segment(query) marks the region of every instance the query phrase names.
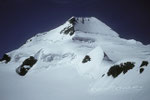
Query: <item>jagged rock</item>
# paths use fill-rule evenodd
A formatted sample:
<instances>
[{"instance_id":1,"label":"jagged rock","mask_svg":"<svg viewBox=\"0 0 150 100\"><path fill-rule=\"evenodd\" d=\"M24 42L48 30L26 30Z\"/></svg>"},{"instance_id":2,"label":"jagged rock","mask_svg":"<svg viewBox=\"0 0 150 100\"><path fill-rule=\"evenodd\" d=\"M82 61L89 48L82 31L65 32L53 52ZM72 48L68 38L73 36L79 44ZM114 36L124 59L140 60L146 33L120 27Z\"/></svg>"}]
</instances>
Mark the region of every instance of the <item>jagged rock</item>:
<instances>
[{"instance_id":1,"label":"jagged rock","mask_svg":"<svg viewBox=\"0 0 150 100\"><path fill-rule=\"evenodd\" d=\"M147 66L148 65L148 61L143 61L141 65L140 66L140 67Z\"/></svg>"},{"instance_id":2,"label":"jagged rock","mask_svg":"<svg viewBox=\"0 0 150 100\"><path fill-rule=\"evenodd\" d=\"M73 35L75 31L74 26L77 21L76 21L75 17L73 17L68 20L70 24L69 26L64 28L64 29L60 31L60 34L64 33L64 34L68 35L68 33L71 37Z\"/></svg>"},{"instance_id":3,"label":"jagged rock","mask_svg":"<svg viewBox=\"0 0 150 100\"><path fill-rule=\"evenodd\" d=\"M148 61L142 61L142 62L140 66L140 72L139 70L140 74L144 71L144 68L142 68L148 66L149 62L148 64Z\"/></svg>"},{"instance_id":4,"label":"jagged rock","mask_svg":"<svg viewBox=\"0 0 150 100\"><path fill-rule=\"evenodd\" d=\"M73 17L69 19L69 22L74 25L75 25L76 21L77 22L75 17Z\"/></svg>"},{"instance_id":5,"label":"jagged rock","mask_svg":"<svg viewBox=\"0 0 150 100\"><path fill-rule=\"evenodd\" d=\"M0 61L5 61L5 63L8 63L11 59L11 57L9 56L10 55L4 54L2 58L1 60L0 58Z\"/></svg>"},{"instance_id":6,"label":"jagged rock","mask_svg":"<svg viewBox=\"0 0 150 100\"><path fill-rule=\"evenodd\" d=\"M23 66L26 65L30 66L31 67L35 64L37 60L32 56L29 56L31 57L27 59L23 62Z\"/></svg>"},{"instance_id":7,"label":"jagged rock","mask_svg":"<svg viewBox=\"0 0 150 100\"><path fill-rule=\"evenodd\" d=\"M87 63L85 62L91 61L91 60L90 56L86 55L83 60L82 63Z\"/></svg>"},{"instance_id":8,"label":"jagged rock","mask_svg":"<svg viewBox=\"0 0 150 100\"><path fill-rule=\"evenodd\" d=\"M22 76L27 75L25 74L29 71L27 70L31 70L29 69L38 61L32 56L29 57L31 58L27 58L26 61L25 59L21 66L19 66L16 70L17 73Z\"/></svg>"},{"instance_id":9,"label":"jagged rock","mask_svg":"<svg viewBox=\"0 0 150 100\"><path fill-rule=\"evenodd\" d=\"M134 62L124 62L126 63L122 63L119 65L115 65L111 67L107 73L108 76L113 76L111 77L115 78L123 72L124 75L128 70L133 69L134 65Z\"/></svg>"},{"instance_id":10,"label":"jagged rock","mask_svg":"<svg viewBox=\"0 0 150 100\"><path fill-rule=\"evenodd\" d=\"M74 27L71 27L64 31L64 34L70 34L70 36L74 34L75 30L74 32Z\"/></svg>"},{"instance_id":11,"label":"jagged rock","mask_svg":"<svg viewBox=\"0 0 150 100\"><path fill-rule=\"evenodd\" d=\"M27 71L28 73L29 68L25 68L21 66L17 68L16 71L19 75L23 76L26 75Z\"/></svg>"},{"instance_id":12,"label":"jagged rock","mask_svg":"<svg viewBox=\"0 0 150 100\"><path fill-rule=\"evenodd\" d=\"M119 65L115 65L113 66L109 69L109 70L107 74L109 77L111 75L115 78L120 74L122 73L122 69Z\"/></svg>"},{"instance_id":13,"label":"jagged rock","mask_svg":"<svg viewBox=\"0 0 150 100\"><path fill-rule=\"evenodd\" d=\"M69 26L65 28L60 32L62 34L63 33L67 35L68 33L71 37L73 35L75 31L73 26L69 27L71 26Z\"/></svg>"},{"instance_id":14,"label":"jagged rock","mask_svg":"<svg viewBox=\"0 0 150 100\"><path fill-rule=\"evenodd\" d=\"M140 75L144 70L144 68L140 68Z\"/></svg>"}]
</instances>

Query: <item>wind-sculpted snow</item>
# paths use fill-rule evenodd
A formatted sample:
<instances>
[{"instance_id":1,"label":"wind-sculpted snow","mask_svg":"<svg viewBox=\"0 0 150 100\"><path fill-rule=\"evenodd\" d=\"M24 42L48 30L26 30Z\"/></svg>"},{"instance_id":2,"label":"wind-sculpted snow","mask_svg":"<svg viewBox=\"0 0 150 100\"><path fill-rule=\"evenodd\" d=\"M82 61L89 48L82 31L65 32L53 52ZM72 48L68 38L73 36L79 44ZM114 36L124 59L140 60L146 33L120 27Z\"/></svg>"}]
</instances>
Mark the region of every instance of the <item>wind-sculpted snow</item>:
<instances>
[{"instance_id":1,"label":"wind-sculpted snow","mask_svg":"<svg viewBox=\"0 0 150 100\"><path fill-rule=\"evenodd\" d=\"M0 100L67 100L114 100L112 99L121 100L149 100L150 96L149 94L150 90L149 86L150 82L150 78L148 77L150 74L150 45L144 45L140 42L133 39L124 39L119 37L119 34L114 31L108 26L96 18L92 17L85 18L79 17L72 17L62 25L54 29L44 33L40 33L27 40L27 42L17 49L7 53L0 61Z\"/></svg>"},{"instance_id":2,"label":"wind-sculpted snow","mask_svg":"<svg viewBox=\"0 0 150 100\"><path fill-rule=\"evenodd\" d=\"M90 43L95 42L95 40L91 38L86 37L88 38L84 37L81 37L77 36L75 37L73 37L72 40L77 41L85 42L89 42Z\"/></svg>"}]
</instances>

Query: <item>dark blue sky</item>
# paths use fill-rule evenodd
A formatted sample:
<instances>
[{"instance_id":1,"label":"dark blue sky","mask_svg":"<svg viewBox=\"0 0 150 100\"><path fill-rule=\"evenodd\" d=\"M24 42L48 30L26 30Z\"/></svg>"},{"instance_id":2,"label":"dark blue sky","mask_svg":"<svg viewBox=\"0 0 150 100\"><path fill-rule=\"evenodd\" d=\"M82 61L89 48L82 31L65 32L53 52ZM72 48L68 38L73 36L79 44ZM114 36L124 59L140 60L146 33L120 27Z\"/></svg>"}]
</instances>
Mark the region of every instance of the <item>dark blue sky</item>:
<instances>
[{"instance_id":1,"label":"dark blue sky","mask_svg":"<svg viewBox=\"0 0 150 100\"><path fill-rule=\"evenodd\" d=\"M3 53L8 52L19 47L24 43L25 43L27 39L38 33L47 31L57 27L62 24L69 18L72 16L79 16L86 17L94 16L96 17L105 23L118 33L119 33L121 37L126 38L133 38L142 42L145 44L149 44L150 42L150 6L148 0L94 0L0 0L0 56L4 55L3 54Z\"/></svg>"}]
</instances>

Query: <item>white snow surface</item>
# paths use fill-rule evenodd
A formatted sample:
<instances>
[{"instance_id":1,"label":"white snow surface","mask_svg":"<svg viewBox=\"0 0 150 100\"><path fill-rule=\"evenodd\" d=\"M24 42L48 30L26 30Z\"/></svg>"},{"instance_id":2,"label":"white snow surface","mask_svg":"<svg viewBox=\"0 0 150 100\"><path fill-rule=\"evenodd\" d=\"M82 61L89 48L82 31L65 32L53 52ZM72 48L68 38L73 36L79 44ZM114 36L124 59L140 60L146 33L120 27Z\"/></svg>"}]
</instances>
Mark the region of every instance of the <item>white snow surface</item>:
<instances>
[{"instance_id":1,"label":"white snow surface","mask_svg":"<svg viewBox=\"0 0 150 100\"><path fill-rule=\"evenodd\" d=\"M90 57L91 61L86 62L88 63L82 63L81 60L78 66L78 72L82 75L87 75L89 77L94 78L98 78L100 74L101 70L100 68L101 64L102 61L104 57L104 53L102 49L103 48L98 47L94 48L90 53L86 54ZM83 57L82 59L84 59Z\"/></svg>"},{"instance_id":2,"label":"white snow surface","mask_svg":"<svg viewBox=\"0 0 150 100\"><path fill-rule=\"evenodd\" d=\"M150 64L144 67L144 71L140 74L139 72L142 61L147 61L150 63L150 45L144 45L140 42L133 39L128 40L126 39L120 38L118 34L105 24L96 18L92 17L86 18L76 18L76 25L72 25L69 21L55 29L48 31L49 32L40 33L29 39L24 45L17 49L7 53L11 57L11 61L6 64L4 62L0 62L0 100L150 100L150 85L150 77L149 79L150 71ZM135 62L135 67L127 72L126 74L121 73L118 77L114 78L111 76L107 76L107 73L110 67L116 64L119 64L128 61ZM36 64L33 66L25 76L19 76L16 72L16 68L18 68L26 58L28 58L33 55L37 60ZM76 32L71 36L68 34L59 34L63 29L67 27L71 27L73 26ZM90 56L91 60L86 63L82 63L82 61L86 55ZM104 59L104 52L108 56L111 61Z\"/></svg>"}]
</instances>

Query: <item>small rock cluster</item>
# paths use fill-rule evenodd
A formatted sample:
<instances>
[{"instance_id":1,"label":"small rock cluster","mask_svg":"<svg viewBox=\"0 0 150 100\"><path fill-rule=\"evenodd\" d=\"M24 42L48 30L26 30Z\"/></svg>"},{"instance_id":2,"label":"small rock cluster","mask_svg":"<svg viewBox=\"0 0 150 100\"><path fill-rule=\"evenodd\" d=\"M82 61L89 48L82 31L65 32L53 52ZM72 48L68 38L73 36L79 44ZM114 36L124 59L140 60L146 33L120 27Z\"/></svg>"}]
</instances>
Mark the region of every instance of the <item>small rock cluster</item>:
<instances>
[{"instance_id":1,"label":"small rock cluster","mask_svg":"<svg viewBox=\"0 0 150 100\"><path fill-rule=\"evenodd\" d=\"M127 71L128 73L128 70L133 69L134 65L135 67L134 62L126 62L124 63L120 63L122 64L112 66L107 73L108 76L113 76L111 77L115 78L121 74L123 72L124 75Z\"/></svg>"},{"instance_id":2,"label":"small rock cluster","mask_svg":"<svg viewBox=\"0 0 150 100\"><path fill-rule=\"evenodd\" d=\"M26 74L30 69L37 61L33 56L31 56L25 60L24 61L21 66L19 66L16 70L17 73L22 76L26 75Z\"/></svg>"}]
</instances>

